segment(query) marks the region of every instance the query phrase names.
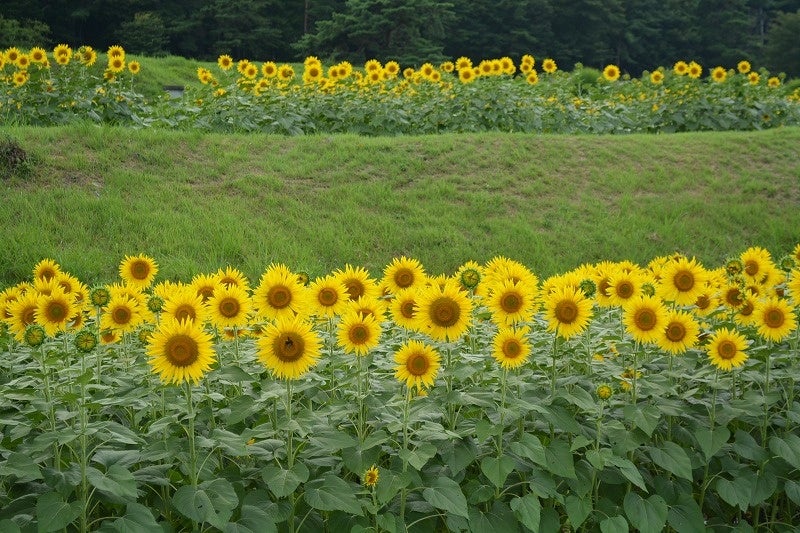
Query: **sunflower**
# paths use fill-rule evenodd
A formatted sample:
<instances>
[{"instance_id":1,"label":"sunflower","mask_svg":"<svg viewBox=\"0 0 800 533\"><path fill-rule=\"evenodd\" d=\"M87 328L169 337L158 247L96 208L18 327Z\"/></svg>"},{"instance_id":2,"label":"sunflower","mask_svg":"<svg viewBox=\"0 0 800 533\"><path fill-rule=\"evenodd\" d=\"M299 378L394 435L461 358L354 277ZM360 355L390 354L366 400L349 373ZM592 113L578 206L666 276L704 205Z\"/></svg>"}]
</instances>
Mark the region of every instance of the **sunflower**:
<instances>
[{"instance_id":1,"label":"sunflower","mask_svg":"<svg viewBox=\"0 0 800 533\"><path fill-rule=\"evenodd\" d=\"M755 304L753 298L749 297L745 297L740 307L736 311L733 317L734 320L738 325L743 326L755 325L757 322L757 317L754 313L755 309Z\"/></svg>"},{"instance_id":2,"label":"sunflower","mask_svg":"<svg viewBox=\"0 0 800 533\"><path fill-rule=\"evenodd\" d=\"M0 321L8 319L12 316L9 311L9 307L11 303L19 299L25 292L18 286L12 286L14 287L9 287L0 292Z\"/></svg>"},{"instance_id":3,"label":"sunflower","mask_svg":"<svg viewBox=\"0 0 800 533\"><path fill-rule=\"evenodd\" d=\"M339 269L334 272L334 276L345 285L350 299L355 300L363 296L370 298L375 298L380 296L380 290L377 281L370 277L369 272L362 267L357 267L347 264L343 270Z\"/></svg>"},{"instance_id":4,"label":"sunflower","mask_svg":"<svg viewBox=\"0 0 800 533\"><path fill-rule=\"evenodd\" d=\"M554 289L550 294L545 296L544 306L549 331L553 331L563 339L567 339L583 331L587 326L592 316L592 300L588 299L579 288L570 285Z\"/></svg>"},{"instance_id":5,"label":"sunflower","mask_svg":"<svg viewBox=\"0 0 800 533\"><path fill-rule=\"evenodd\" d=\"M419 390L433 385L440 366L440 358L438 353L433 347L418 340L408 340L394 353L395 366L395 376L398 381L405 383L408 388L415 387Z\"/></svg>"},{"instance_id":6,"label":"sunflower","mask_svg":"<svg viewBox=\"0 0 800 533\"><path fill-rule=\"evenodd\" d=\"M727 71L724 67L718 66L712 70L711 75L713 81L717 83L721 83L725 81L727 77Z\"/></svg>"},{"instance_id":7,"label":"sunflower","mask_svg":"<svg viewBox=\"0 0 800 533\"><path fill-rule=\"evenodd\" d=\"M492 318L498 325L509 325L521 322L526 322L531 320L535 311L535 306L538 288L523 281L515 282L511 279L505 279L489 286L489 294L486 304L492 314Z\"/></svg>"},{"instance_id":8,"label":"sunflower","mask_svg":"<svg viewBox=\"0 0 800 533\"><path fill-rule=\"evenodd\" d=\"M738 62L737 67L738 72L742 74L746 74L750 72L751 70L751 65L748 61L744 60Z\"/></svg>"},{"instance_id":9,"label":"sunflower","mask_svg":"<svg viewBox=\"0 0 800 533\"><path fill-rule=\"evenodd\" d=\"M655 71L651 72L649 78L651 83L655 85L659 85L663 82L664 78L664 73L660 70L653 70Z\"/></svg>"},{"instance_id":10,"label":"sunflower","mask_svg":"<svg viewBox=\"0 0 800 533\"><path fill-rule=\"evenodd\" d=\"M362 476L362 483L367 487L375 487L379 480L379 471L374 463L371 467L366 470Z\"/></svg>"},{"instance_id":11,"label":"sunflower","mask_svg":"<svg viewBox=\"0 0 800 533\"><path fill-rule=\"evenodd\" d=\"M141 304L137 301L127 296L117 296L112 298L104 309L101 317L100 326L100 330L117 330L121 333L133 331L140 324L144 321Z\"/></svg>"},{"instance_id":12,"label":"sunflower","mask_svg":"<svg viewBox=\"0 0 800 533\"><path fill-rule=\"evenodd\" d=\"M550 58L545 58L542 63L542 70L549 74L555 73L557 69L557 65L554 60Z\"/></svg>"},{"instance_id":13,"label":"sunflower","mask_svg":"<svg viewBox=\"0 0 800 533\"><path fill-rule=\"evenodd\" d=\"M298 317L277 319L276 324L270 324L263 336L256 341L258 359L279 379L297 379L307 372L316 362L320 353L321 341L318 335L313 330L311 324Z\"/></svg>"},{"instance_id":14,"label":"sunflower","mask_svg":"<svg viewBox=\"0 0 800 533\"><path fill-rule=\"evenodd\" d=\"M442 287L436 284L421 290L418 295L416 319L417 323L417 329L426 333L432 338L438 340L456 340L464 334L471 324L472 302L454 281L446 281Z\"/></svg>"},{"instance_id":15,"label":"sunflower","mask_svg":"<svg viewBox=\"0 0 800 533\"><path fill-rule=\"evenodd\" d=\"M753 313L755 317L759 335L770 341L776 342L780 342L788 336L796 329L797 325L795 317L795 310L787 301L775 297L771 297L762 301L757 304Z\"/></svg>"},{"instance_id":16,"label":"sunflower","mask_svg":"<svg viewBox=\"0 0 800 533\"><path fill-rule=\"evenodd\" d=\"M90 292L89 297L89 302L96 307L103 307L107 305L111 297L110 292L108 288L104 286L98 286L93 288Z\"/></svg>"},{"instance_id":17,"label":"sunflower","mask_svg":"<svg viewBox=\"0 0 800 533\"><path fill-rule=\"evenodd\" d=\"M403 256L399 258L394 258L392 262L385 267L382 283L386 285L392 293L415 286L423 285L426 275L425 271L422 265L418 260Z\"/></svg>"},{"instance_id":18,"label":"sunflower","mask_svg":"<svg viewBox=\"0 0 800 533\"><path fill-rule=\"evenodd\" d=\"M45 328L47 335L51 337L55 336L57 332L66 330L69 322L74 316L76 312L72 297L65 293L60 287L55 289L48 295L43 296L39 298L35 318L36 322Z\"/></svg>"},{"instance_id":19,"label":"sunflower","mask_svg":"<svg viewBox=\"0 0 800 533\"><path fill-rule=\"evenodd\" d=\"M531 350L529 341L526 338L530 331L529 327L526 326L516 329L501 327L493 340L493 350L492 355L499 365L505 369L514 369L519 367L527 361Z\"/></svg>"},{"instance_id":20,"label":"sunflower","mask_svg":"<svg viewBox=\"0 0 800 533\"><path fill-rule=\"evenodd\" d=\"M691 61L688 66L686 72L690 78L694 79L698 79L702 74L702 66L695 62Z\"/></svg>"},{"instance_id":21,"label":"sunflower","mask_svg":"<svg viewBox=\"0 0 800 533\"><path fill-rule=\"evenodd\" d=\"M688 65L685 61L681 60L675 63L673 67L673 72L678 75L682 76L687 74L689 69Z\"/></svg>"},{"instance_id":22,"label":"sunflower","mask_svg":"<svg viewBox=\"0 0 800 533\"><path fill-rule=\"evenodd\" d=\"M629 302L623 308L623 322L627 331L636 341L644 343L655 342L659 337L666 324L667 314L667 310L660 298L649 296L644 296Z\"/></svg>"},{"instance_id":23,"label":"sunflower","mask_svg":"<svg viewBox=\"0 0 800 533\"><path fill-rule=\"evenodd\" d=\"M203 298L190 286L188 287L178 287L164 298L163 314L165 318L171 317L180 322L187 320L200 324L204 323L209 315L209 311L207 305L203 303Z\"/></svg>"},{"instance_id":24,"label":"sunflower","mask_svg":"<svg viewBox=\"0 0 800 533\"><path fill-rule=\"evenodd\" d=\"M789 276L786 287L792 300L795 305L800 305L800 267L792 270Z\"/></svg>"},{"instance_id":25,"label":"sunflower","mask_svg":"<svg viewBox=\"0 0 800 533\"><path fill-rule=\"evenodd\" d=\"M103 345L110 345L118 343L122 337L118 330L105 330L100 332L99 337L100 343Z\"/></svg>"},{"instance_id":26,"label":"sunflower","mask_svg":"<svg viewBox=\"0 0 800 533\"><path fill-rule=\"evenodd\" d=\"M225 285L235 285L246 291L250 289L250 283L246 276L238 269L229 266L224 269L219 269L215 275L217 283Z\"/></svg>"},{"instance_id":27,"label":"sunflower","mask_svg":"<svg viewBox=\"0 0 800 533\"><path fill-rule=\"evenodd\" d=\"M347 353L354 353L358 356L366 355L372 349L378 345L381 333L381 325L373 315L363 315L359 313L351 312L344 316L339 323L337 330L337 344Z\"/></svg>"},{"instance_id":28,"label":"sunflower","mask_svg":"<svg viewBox=\"0 0 800 533\"><path fill-rule=\"evenodd\" d=\"M204 331L201 325L187 320L180 321L170 318L161 322L158 328L150 335L147 350L149 363L153 372L159 375L162 382L168 384L179 384L185 382L196 384L211 367L215 360L215 354L213 348L211 335Z\"/></svg>"},{"instance_id":29,"label":"sunflower","mask_svg":"<svg viewBox=\"0 0 800 533\"><path fill-rule=\"evenodd\" d=\"M694 307L693 311L696 315L703 316L708 316L718 308L720 304L719 299L714 293L712 288L706 285L698 295L693 305Z\"/></svg>"},{"instance_id":30,"label":"sunflower","mask_svg":"<svg viewBox=\"0 0 800 533\"><path fill-rule=\"evenodd\" d=\"M365 316L368 315L374 316L377 320L383 320L388 308L387 304L383 299L375 298L360 297L356 300L347 300L343 313L354 312Z\"/></svg>"},{"instance_id":31,"label":"sunflower","mask_svg":"<svg viewBox=\"0 0 800 533\"><path fill-rule=\"evenodd\" d=\"M731 282L725 284L722 288L720 298L721 302L730 309L735 310L742 306L745 300L746 296L743 290L743 286L740 284L735 282Z\"/></svg>"},{"instance_id":32,"label":"sunflower","mask_svg":"<svg viewBox=\"0 0 800 533\"><path fill-rule=\"evenodd\" d=\"M34 280L49 280L54 278L61 273L61 268L56 262L51 259L43 259L34 266L33 275Z\"/></svg>"},{"instance_id":33,"label":"sunflower","mask_svg":"<svg viewBox=\"0 0 800 533\"><path fill-rule=\"evenodd\" d=\"M107 51L107 56L110 58L116 58L125 59L125 51L123 47L119 45L110 45Z\"/></svg>"},{"instance_id":34,"label":"sunflower","mask_svg":"<svg viewBox=\"0 0 800 533\"><path fill-rule=\"evenodd\" d=\"M630 271L618 268L608 276L605 291L605 293L612 305L622 306L627 302L639 297L642 293L642 289L645 279L642 273L638 270Z\"/></svg>"},{"instance_id":35,"label":"sunflower","mask_svg":"<svg viewBox=\"0 0 800 533\"><path fill-rule=\"evenodd\" d=\"M274 62L270 61L263 63L261 68L262 74L265 78L272 78L276 76L278 71L278 67Z\"/></svg>"},{"instance_id":36,"label":"sunflower","mask_svg":"<svg viewBox=\"0 0 800 533\"><path fill-rule=\"evenodd\" d=\"M476 76L472 68L465 68L467 69L462 69L458 71L459 81L464 84L468 84L475 81Z\"/></svg>"},{"instance_id":37,"label":"sunflower","mask_svg":"<svg viewBox=\"0 0 800 533\"><path fill-rule=\"evenodd\" d=\"M7 304L6 313L10 316L5 319L11 332L19 342L23 342L26 328L30 325L36 323L36 317L40 295L32 290L30 290Z\"/></svg>"},{"instance_id":38,"label":"sunflower","mask_svg":"<svg viewBox=\"0 0 800 533\"><path fill-rule=\"evenodd\" d=\"M128 64L128 69L131 74L136 75L140 73L141 67L140 63L137 61L130 61Z\"/></svg>"},{"instance_id":39,"label":"sunflower","mask_svg":"<svg viewBox=\"0 0 800 533\"><path fill-rule=\"evenodd\" d=\"M271 264L264 273L261 278L259 285L253 293L253 303L257 316L268 319L284 319L293 317L297 315L305 315L311 312L308 288L301 283L296 274L283 264Z\"/></svg>"},{"instance_id":40,"label":"sunflower","mask_svg":"<svg viewBox=\"0 0 800 533\"><path fill-rule=\"evenodd\" d=\"M287 82L293 79L295 74L292 66L287 64L279 66L278 70L277 75L280 80Z\"/></svg>"},{"instance_id":41,"label":"sunflower","mask_svg":"<svg viewBox=\"0 0 800 533\"><path fill-rule=\"evenodd\" d=\"M697 320L689 313L682 311L677 311L673 310L668 313L666 319L665 324L656 340L656 344L662 349L672 354L676 354L683 353L697 344L700 330Z\"/></svg>"},{"instance_id":42,"label":"sunflower","mask_svg":"<svg viewBox=\"0 0 800 533\"><path fill-rule=\"evenodd\" d=\"M222 54L217 58L217 63L220 69L227 71L231 69L233 65L233 60L231 56L226 54Z\"/></svg>"},{"instance_id":43,"label":"sunflower","mask_svg":"<svg viewBox=\"0 0 800 533\"><path fill-rule=\"evenodd\" d=\"M204 303L208 301L213 295L216 288L224 285L218 281L218 277L210 274L197 274L192 279L189 285L196 293L201 298Z\"/></svg>"},{"instance_id":44,"label":"sunflower","mask_svg":"<svg viewBox=\"0 0 800 533\"><path fill-rule=\"evenodd\" d=\"M471 59L465 56L461 56L456 60L455 65L455 69L459 71L464 70L471 70L473 66Z\"/></svg>"},{"instance_id":45,"label":"sunflower","mask_svg":"<svg viewBox=\"0 0 800 533\"><path fill-rule=\"evenodd\" d=\"M746 338L737 332L726 328L722 328L712 333L707 346L707 351L710 362L719 369L724 370L731 370L744 364L748 357L744 351L747 346L747 342Z\"/></svg>"},{"instance_id":46,"label":"sunflower","mask_svg":"<svg viewBox=\"0 0 800 533\"><path fill-rule=\"evenodd\" d=\"M233 285L221 285L214 292L212 297L208 300L207 305L209 310L210 322L220 328L240 328L246 326L248 321L248 315L252 308L251 298L245 290Z\"/></svg>"},{"instance_id":47,"label":"sunflower","mask_svg":"<svg viewBox=\"0 0 800 533\"><path fill-rule=\"evenodd\" d=\"M89 329L83 329L76 333L72 344L81 352L86 353L90 352L98 345L99 341L97 334Z\"/></svg>"},{"instance_id":48,"label":"sunflower","mask_svg":"<svg viewBox=\"0 0 800 533\"><path fill-rule=\"evenodd\" d=\"M744 251L739 258L743 266L743 275L748 283L761 283L768 272L770 268L774 268L774 264L772 260L771 255L766 249L757 246L753 246Z\"/></svg>"},{"instance_id":49,"label":"sunflower","mask_svg":"<svg viewBox=\"0 0 800 533\"><path fill-rule=\"evenodd\" d=\"M660 273L661 283L658 287L656 292L663 300L673 302L678 305L692 305L705 287L705 283L709 277L704 268L692 258L691 260L684 257L666 263Z\"/></svg>"},{"instance_id":50,"label":"sunflower","mask_svg":"<svg viewBox=\"0 0 800 533\"><path fill-rule=\"evenodd\" d=\"M749 84L752 85L758 85L760 82L760 75L758 72L752 71L747 74Z\"/></svg>"},{"instance_id":51,"label":"sunflower","mask_svg":"<svg viewBox=\"0 0 800 533\"><path fill-rule=\"evenodd\" d=\"M120 263L119 269L120 277L129 285L140 288L145 288L149 287L158 271L158 267L154 259L145 255L141 254L136 256L126 256L124 260Z\"/></svg>"},{"instance_id":52,"label":"sunflower","mask_svg":"<svg viewBox=\"0 0 800 533\"><path fill-rule=\"evenodd\" d=\"M108 71L115 74L119 73L125 70L126 64L124 58L118 57L109 57L108 62Z\"/></svg>"},{"instance_id":53,"label":"sunflower","mask_svg":"<svg viewBox=\"0 0 800 533\"><path fill-rule=\"evenodd\" d=\"M415 288L397 292L390 301L389 310L392 321L397 325L408 330L414 330L417 326L416 314L417 306L417 295L418 291Z\"/></svg>"},{"instance_id":54,"label":"sunflower","mask_svg":"<svg viewBox=\"0 0 800 533\"><path fill-rule=\"evenodd\" d=\"M772 88L776 88L780 86L781 82L780 78L776 76L773 76L768 79L767 83L768 87Z\"/></svg>"},{"instance_id":55,"label":"sunflower","mask_svg":"<svg viewBox=\"0 0 800 533\"><path fill-rule=\"evenodd\" d=\"M610 64L605 67L603 71L603 75L604 79L608 81L613 82L618 80L620 76L620 70L618 66Z\"/></svg>"},{"instance_id":56,"label":"sunflower","mask_svg":"<svg viewBox=\"0 0 800 533\"><path fill-rule=\"evenodd\" d=\"M334 276L329 274L323 277L319 277L312 282L309 287L310 301L312 312L319 316L328 317L332 317L342 313L349 299L345 285L339 281Z\"/></svg>"}]
</instances>

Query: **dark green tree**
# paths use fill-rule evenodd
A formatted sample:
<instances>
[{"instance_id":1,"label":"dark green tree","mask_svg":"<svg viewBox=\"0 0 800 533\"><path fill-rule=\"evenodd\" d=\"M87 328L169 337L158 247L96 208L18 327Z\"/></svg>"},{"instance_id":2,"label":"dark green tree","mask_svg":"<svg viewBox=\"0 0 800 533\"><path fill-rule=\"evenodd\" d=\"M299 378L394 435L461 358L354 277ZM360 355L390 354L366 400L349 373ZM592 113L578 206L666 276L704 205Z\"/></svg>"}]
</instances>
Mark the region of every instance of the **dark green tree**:
<instances>
[{"instance_id":1,"label":"dark green tree","mask_svg":"<svg viewBox=\"0 0 800 533\"><path fill-rule=\"evenodd\" d=\"M555 7L552 28L557 41L553 49L552 56L563 68L570 69L574 63L580 62L588 66L598 66L619 61L619 47L625 27L625 10L622 0L575 0L554 2Z\"/></svg>"},{"instance_id":2,"label":"dark green tree","mask_svg":"<svg viewBox=\"0 0 800 533\"><path fill-rule=\"evenodd\" d=\"M157 56L166 54L168 39L166 27L163 20L159 14L151 12L140 12L135 14L133 19L122 23L116 33L117 39L129 53Z\"/></svg>"},{"instance_id":3,"label":"dark green tree","mask_svg":"<svg viewBox=\"0 0 800 533\"><path fill-rule=\"evenodd\" d=\"M800 77L800 38L800 9L793 13L785 13L779 14L771 25L766 37L765 54L765 66L773 73L783 72L792 77Z\"/></svg>"},{"instance_id":4,"label":"dark green tree","mask_svg":"<svg viewBox=\"0 0 800 533\"><path fill-rule=\"evenodd\" d=\"M733 67L741 60L754 57L758 50L758 42L752 31L754 23L747 0L700 0L695 15L695 22L700 40L699 45L700 51L696 59L710 69L716 66Z\"/></svg>"},{"instance_id":5,"label":"dark green tree","mask_svg":"<svg viewBox=\"0 0 800 533\"><path fill-rule=\"evenodd\" d=\"M4 49L13 46L28 48L35 46L46 46L50 44L48 36L50 30L46 23L36 20L25 20L21 22L15 19L8 19L0 15L0 49Z\"/></svg>"}]
</instances>

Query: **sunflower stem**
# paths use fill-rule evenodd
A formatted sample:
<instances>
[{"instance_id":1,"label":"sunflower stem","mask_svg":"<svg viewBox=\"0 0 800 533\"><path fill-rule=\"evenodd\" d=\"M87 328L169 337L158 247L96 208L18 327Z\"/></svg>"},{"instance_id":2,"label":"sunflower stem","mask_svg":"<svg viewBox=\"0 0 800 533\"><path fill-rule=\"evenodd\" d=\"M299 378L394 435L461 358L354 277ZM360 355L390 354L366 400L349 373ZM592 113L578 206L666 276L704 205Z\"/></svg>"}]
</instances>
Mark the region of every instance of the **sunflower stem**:
<instances>
[{"instance_id":1,"label":"sunflower stem","mask_svg":"<svg viewBox=\"0 0 800 533\"><path fill-rule=\"evenodd\" d=\"M714 430L716 415L717 398L718 388L719 370L718 367L715 371L715 376L713 388L712 401L709 416L709 428L712 435ZM705 496L709 483L708 477L710 458L707 458L704 468L703 480L701 486L701 491L698 504L702 513Z\"/></svg>"},{"instance_id":2,"label":"sunflower stem","mask_svg":"<svg viewBox=\"0 0 800 533\"><path fill-rule=\"evenodd\" d=\"M286 403L287 425L287 469L292 470L294 463L293 427L292 424L292 379L286 379ZM290 533L294 533L295 529L295 522L294 511L296 502L294 493L292 493L290 498L292 509L292 511L289 516L289 522L288 524Z\"/></svg>"},{"instance_id":3,"label":"sunflower stem","mask_svg":"<svg viewBox=\"0 0 800 533\"><path fill-rule=\"evenodd\" d=\"M192 386L190 382L186 380L185 385L185 393L187 404L187 412L188 424L187 435L189 442L189 476L192 487L196 489L198 476L197 471L197 457L195 443L195 411L192 396Z\"/></svg>"},{"instance_id":4,"label":"sunflower stem","mask_svg":"<svg viewBox=\"0 0 800 533\"><path fill-rule=\"evenodd\" d=\"M769 421L769 405L770 383L770 373L771 361L772 341L768 342L765 359L765 375L764 394L764 416L761 429L762 446L766 446Z\"/></svg>"},{"instance_id":5,"label":"sunflower stem","mask_svg":"<svg viewBox=\"0 0 800 533\"><path fill-rule=\"evenodd\" d=\"M89 502L88 484L87 477L87 466L88 462L87 451L87 438L88 416L86 405L86 383L84 377L86 370L86 353L80 349L81 355L80 404L80 461L81 483L80 490L81 506L80 531L84 532L88 530L87 523L87 514Z\"/></svg>"},{"instance_id":6,"label":"sunflower stem","mask_svg":"<svg viewBox=\"0 0 800 533\"><path fill-rule=\"evenodd\" d=\"M405 400L403 406L403 422L402 426L403 434L403 444L402 465L402 470L404 477L408 469L408 444L409 438L408 434L409 416L409 408L411 397L411 388L406 386L406 391ZM404 483L400 496L400 522L405 524L405 512L407 493L407 489Z\"/></svg>"},{"instance_id":7,"label":"sunflower stem","mask_svg":"<svg viewBox=\"0 0 800 533\"><path fill-rule=\"evenodd\" d=\"M55 408L52 399L52 395L49 372L45 359L45 355L44 344L38 348L40 357L40 361L43 377L43 393L46 404L48 408L48 418L50 423L51 431L55 434L56 428ZM57 439L53 443L53 466L56 471L60 471L60 451Z\"/></svg>"},{"instance_id":8,"label":"sunflower stem","mask_svg":"<svg viewBox=\"0 0 800 533\"><path fill-rule=\"evenodd\" d=\"M558 341L559 337L557 333L553 340L552 361L551 391L551 400L555 397L556 390L557 374L557 363Z\"/></svg>"}]
</instances>

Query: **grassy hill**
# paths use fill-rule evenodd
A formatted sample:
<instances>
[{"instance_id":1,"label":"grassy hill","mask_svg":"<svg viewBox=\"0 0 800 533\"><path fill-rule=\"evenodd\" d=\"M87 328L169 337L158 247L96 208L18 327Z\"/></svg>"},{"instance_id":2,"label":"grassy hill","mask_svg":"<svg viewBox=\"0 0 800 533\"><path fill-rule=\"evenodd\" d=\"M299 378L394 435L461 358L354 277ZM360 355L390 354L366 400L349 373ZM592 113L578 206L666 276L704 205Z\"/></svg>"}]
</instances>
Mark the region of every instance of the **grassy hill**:
<instances>
[{"instance_id":1,"label":"grassy hill","mask_svg":"<svg viewBox=\"0 0 800 533\"><path fill-rule=\"evenodd\" d=\"M713 266L753 245L763 246L779 257L800 241L800 161L796 156L800 133L797 128L752 132L614 136L562 136L483 134L379 138L348 136L310 136L291 138L263 135L224 135L79 125L56 128L0 127L0 138L19 145L28 155L28 163L0 181L0 243L0 287L27 279L35 262L49 256L87 283L115 281L117 264L127 254L148 253L161 265L160 279L184 279L231 264L256 280L270 262L281 262L315 276L350 263L363 266L378 274L395 255L418 257L430 273L451 272L467 260L485 261L499 254L519 260L544 276L568 270L584 262L629 259L644 263L655 256L680 251Z\"/></svg>"}]
</instances>

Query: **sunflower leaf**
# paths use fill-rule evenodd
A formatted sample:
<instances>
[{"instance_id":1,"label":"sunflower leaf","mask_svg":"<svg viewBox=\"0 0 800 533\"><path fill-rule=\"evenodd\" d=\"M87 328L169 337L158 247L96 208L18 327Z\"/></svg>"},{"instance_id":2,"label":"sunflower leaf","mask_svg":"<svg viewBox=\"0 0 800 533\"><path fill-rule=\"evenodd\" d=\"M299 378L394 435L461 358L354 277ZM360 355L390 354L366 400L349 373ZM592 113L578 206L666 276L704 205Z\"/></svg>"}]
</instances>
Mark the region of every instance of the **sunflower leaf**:
<instances>
[{"instance_id":1,"label":"sunflower leaf","mask_svg":"<svg viewBox=\"0 0 800 533\"><path fill-rule=\"evenodd\" d=\"M445 511L465 518L469 518L467 501L458 483L448 478L440 477L433 481L432 485L424 489L422 494L425 501L437 508Z\"/></svg>"},{"instance_id":2,"label":"sunflower leaf","mask_svg":"<svg viewBox=\"0 0 800 533\"><path fill-rule=\"evenodd\" d=\"M309 482L305 485L305 490L304 499L312 508L323 511L341 511L360 516L363 514L361 506L355 495L353 488L346 482L337 476L331 474L327 474L319 478L315 479Z\"/></svg>"}]
</instances>

